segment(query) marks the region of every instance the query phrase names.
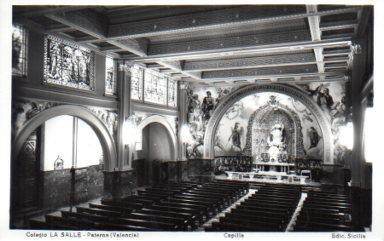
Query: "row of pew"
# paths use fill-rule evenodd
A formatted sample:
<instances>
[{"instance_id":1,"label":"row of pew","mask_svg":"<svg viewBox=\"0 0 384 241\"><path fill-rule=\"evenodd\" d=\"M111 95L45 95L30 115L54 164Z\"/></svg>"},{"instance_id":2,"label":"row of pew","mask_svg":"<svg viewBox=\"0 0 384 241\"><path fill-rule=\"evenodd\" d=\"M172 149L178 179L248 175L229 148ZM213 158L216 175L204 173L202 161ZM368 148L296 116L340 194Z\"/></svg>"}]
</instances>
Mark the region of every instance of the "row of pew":
<instances>
[{"instance_id":1,"label":"row of pew","mask_svg":"<svg viewBox=\"0 0 384 241\"><path fill-rule=\"evenodd\" d=\"M230 205L248 192L249 185L245 183L228 183L220 181L202 184L190 182L172 183L151 187L144 190L139 190L137 194L116 200L108 199L101 200L101 203L90 203L86 206L78 206L72 211L63 210L52 214L45 215L45 220L30 220L30 228L35 229L78 230L106 230L123 231L127 230L144 231L185 231L194 230L210 218Z\"/></svg>"},{"instance_id":2,"label":"row of pew","mask_svg":"<svg viewBox=\"0 0 384 241\"><path fill-rule=\"evenodd\" d=\"M294 231L301 232L311 231L312 232L320 231L324 232L341 231L363 231L362 229L352 225L352 207L350 199L347 195L322 191L309 191L305 200L294 227Z\"/></svg>"},{"instance_id":3,"label":"row of pew","mask_svg":"<svg viewBox=\"0 0 384 241\"><path fill-rule=\"evenodd\" d=\"M299 186L279 185L266 184L260 188L257 192L246 199L228 213L226 213L224 217L220 217L218 222L212 222L212 226L206 228L205 231L261 231L265 232L272 231L285 231L286 228L296 208L301 196L301 191Z\"/></svg>"}]
</instances>

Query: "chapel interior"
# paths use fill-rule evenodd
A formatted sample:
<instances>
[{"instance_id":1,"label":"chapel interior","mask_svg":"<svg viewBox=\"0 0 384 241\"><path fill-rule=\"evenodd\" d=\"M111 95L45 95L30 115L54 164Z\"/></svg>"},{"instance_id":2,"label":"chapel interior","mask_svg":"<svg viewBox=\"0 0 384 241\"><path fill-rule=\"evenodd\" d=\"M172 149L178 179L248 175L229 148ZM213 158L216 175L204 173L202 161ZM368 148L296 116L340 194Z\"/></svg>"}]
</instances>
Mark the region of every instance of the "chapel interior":
<instances>
[{"instance_id":1,"label":"chapel interior","mask_svg":"<svg viewBox=\"0 0 384 241\"><path fill-rule=\"evenodd\" d=\"M12 111L10 213L9 228L16 229L60 230L183 231L225 232L230 231L274 232L371 232L372 222L372 149L370 145L375 134L372 126L373 88L373 6L347 5L183 5L38 6L13 5L12 22Z\"/></svg>"}]
</instances>

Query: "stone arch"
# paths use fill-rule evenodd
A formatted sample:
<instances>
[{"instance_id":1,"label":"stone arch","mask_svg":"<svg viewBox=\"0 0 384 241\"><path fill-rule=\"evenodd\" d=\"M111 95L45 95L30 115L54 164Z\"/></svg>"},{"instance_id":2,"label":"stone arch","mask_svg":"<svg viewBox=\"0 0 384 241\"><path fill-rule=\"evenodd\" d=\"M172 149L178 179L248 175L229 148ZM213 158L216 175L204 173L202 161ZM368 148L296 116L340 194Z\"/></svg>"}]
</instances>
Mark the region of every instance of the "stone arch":
<instances>
[{"instance_id":1,"label":"stone arch","mask_svg":"<svg viewBox=\"0 0 384 241\"><path fill-rule=\"evenodd\" d=\"M108 130L102 121L95 115L91 111L84 107L71 105L60 105L42 111L34 116L30 120L26 121L20 130L16 135L13 147L12 157L16 159L24 143L33 131L48 120L55 117L64 115L68 115L79 118L89 124L96 134L101 144L103 151L105 160L104 167L106 171L114 171L115 168L117 168L117 160L116 147L113 138L108 131Z\"/></svg>"},{"instance_id":2,"label":"stone arch","mask_svg":"<svg viewBox=\"0 0 384 241\"><path fill-rule=\"evenodd\" d=\"M166 118L162 116L158 115L152 115L148 117L147 117L140 122L137 127L138 129L138 131L142 132L145 127L152 123L158 123L165 127L172 141L173 149L173 159L176 160L177 158L177 142L176 135L172 127Z\"/></svg>"},{"instance_id":3,"label":"stone arch","mask_svg":"<svg viewBox=\"0 0 384 241\"><path fill-rule=\"evenodd\" d=\"M220 120L228 109L228 108L241 99L249 95L264 92L281 93L289 96L299 101L311 111L319 125L323 136L324 147L323 160L325 164L333 164L333 150L331 126L324 113L308 94L295 86L286 84L249 84L241 87L224 97L213 113L207 125L206 130L207 130L204 137L204 158L210 159L214 158L214 139Z\"/></svg>"}]
</instances>

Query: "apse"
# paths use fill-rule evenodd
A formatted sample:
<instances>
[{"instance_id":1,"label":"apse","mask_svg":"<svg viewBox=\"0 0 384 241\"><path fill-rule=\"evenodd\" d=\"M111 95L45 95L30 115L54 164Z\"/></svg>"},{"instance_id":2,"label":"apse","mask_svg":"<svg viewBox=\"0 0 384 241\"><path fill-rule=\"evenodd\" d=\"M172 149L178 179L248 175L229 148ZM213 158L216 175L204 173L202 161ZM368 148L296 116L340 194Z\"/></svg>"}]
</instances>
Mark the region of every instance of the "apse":
<instances>
[{"instance_id":1,"label":"apse","mask_svg":"<svg viewBox=\"0 0 384 241\"><path fill-rule=\"evenodd\" d=\"M250 95L241 99L231 106L228 109L220 121L215 136L215 156L228 155L250 155L255 162L285 162L289 159L309 157L313 158L322 159L323 147L322 133L319 125L313 114L299 101L287 95L267 92L269 93L259 93Z\"/></svg>"}]
</instances>

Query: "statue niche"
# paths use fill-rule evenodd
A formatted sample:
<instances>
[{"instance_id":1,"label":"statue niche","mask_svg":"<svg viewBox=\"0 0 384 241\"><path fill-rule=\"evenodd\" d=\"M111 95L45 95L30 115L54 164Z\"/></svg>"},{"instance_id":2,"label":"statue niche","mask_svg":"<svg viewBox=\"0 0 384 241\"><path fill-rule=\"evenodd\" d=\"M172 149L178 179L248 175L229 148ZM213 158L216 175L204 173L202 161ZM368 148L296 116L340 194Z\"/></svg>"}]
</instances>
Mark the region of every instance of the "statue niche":
<instances>
[{"instance_id":1,"label":"statue niche","mask_svg":"<svg viewBox=\"0 0 384 241\"><path fill-rule=\"evenodd\" d=\"M303 137L301 123L299 116L287 106L280 103L274 98L276 96L271 96L271 100L265 105L257 109L250 117L248 122L246 143L244 153L253 157L256 162L285 162L290 158L304 156L304 152Z\"/></svg>"},{"instance_id":2,"label":"statue niche","mask_svg":"<svg viewBox=\"0 0 384 241\"><path fill-rule=\"evenodd\" d=\"M267 139L267 143L269 158L272 162L279 160L279 158L284 157L281 159L286 159L287 155L286 133L286 132L283 124L275 124L272 128L270 132L270 134Z\"/></svg>"}]
</instances>

